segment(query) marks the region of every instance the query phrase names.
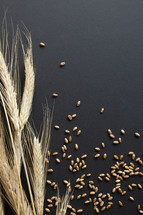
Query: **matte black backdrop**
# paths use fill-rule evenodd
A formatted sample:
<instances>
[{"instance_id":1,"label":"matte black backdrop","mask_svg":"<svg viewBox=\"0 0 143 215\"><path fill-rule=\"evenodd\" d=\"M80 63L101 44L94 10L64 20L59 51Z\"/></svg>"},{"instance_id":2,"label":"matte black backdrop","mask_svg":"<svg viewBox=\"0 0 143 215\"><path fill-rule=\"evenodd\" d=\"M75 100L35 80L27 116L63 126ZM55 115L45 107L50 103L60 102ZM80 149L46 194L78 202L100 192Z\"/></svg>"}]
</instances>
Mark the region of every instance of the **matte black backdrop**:
<instances>
[{"instance_id":1,"label":"matte black backdrop","mask_svg":"<svg viewBox=\"0 0 143 215\"><path fill-rule=\"evenodd\" d=\"M35 122L37 129L39 129L42 118L42 106L47 98L51 108L53 104L52 93L57 92L60 96L56 99L53 122L53 125L59 124L61 128L59 131L52 130L52 134L51 149L60 151L65 135L63 130L67 128L71 129L74 125L78 125L82 132L81 136L72 141L79 144L80 149L76 156L86 152L88 155L87 163L88 169L93 174L92 179L97 180L98 173L108 171L113 163L112 154L122 154L126 155L131 150L136 152L137 156L141 156L143 145L143 39L143 0L71 0L29 0L0 0L0 16L1 24L4 13L4 9L8 9L7 20L11 15L15 27L18 23L22 28L21 20L28 28L32 34L33 43L34 63L36 70L36 86L32 116ZM114 195L114 205L111 210L103 212L107 215L120 214L128 215L126 214L134 215L138 213L136 208L138 203L143 204L142 196L143 192L135 190L130 191L124 198L117 194ZM58 182L60 189L62 195L65 191L62 179L68 179L74 181L77 176L82 174L73 175L66 169L70 161L62 162L59 166L55 163L55 159L51 157L51 162L50 166L54 168L54 174L48 178ZM115 135L119 136L121 127L126 130L126 134L123 139L123 143L118 146L113 146L107 134L108 127L112 129ZM109 155L105 163L101 158L95 161L94 156L94 147L99 145L103 140L106 145L105 151ZM113 184L104 182L99 184L101 191L106 192L110 191ZM67 114L76 112L79 116L73 122L69 122L66 118ZM84 207L84 214L95 214L91 207ZM81 208L80 200L72 202L75 208ZM75 106L76 100L81 100L82 104L78 110ZM141 138L138 139L133 136L135 131L141 132ZM117 200L122 200L124 204L123 208L118 207ZM45 41L46 48L39 48L39 42ZM52 189L47 186L47 197L52 195ZM141 180L138 176L137 179L128 180L127 184L131 182L140 182ZM128 198L130 194L135 197L135 202L131 203ZM59 62L66 61L65 67L59 68ZM104 114L100 115L100 107L106 108ZM20 59L20 71L23 76L23 65ZM71 146L69 153L75 152Z\"/></svg>"}]
</instances>

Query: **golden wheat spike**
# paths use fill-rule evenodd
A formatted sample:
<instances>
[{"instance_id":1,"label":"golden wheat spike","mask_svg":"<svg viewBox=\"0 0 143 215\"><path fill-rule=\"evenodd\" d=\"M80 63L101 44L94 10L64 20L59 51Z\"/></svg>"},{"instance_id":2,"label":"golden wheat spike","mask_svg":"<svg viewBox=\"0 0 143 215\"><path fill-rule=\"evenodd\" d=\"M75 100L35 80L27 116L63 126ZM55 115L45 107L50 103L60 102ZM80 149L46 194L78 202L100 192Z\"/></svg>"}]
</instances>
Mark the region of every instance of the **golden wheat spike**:
<instances>
[{"instance_id":1,"label":"golden wheat spike","mask_svg":"<svg viewBox=\"0 0 143 215\"><path fill-rule=\"evenodd\" d=\"M27 36L28 46L28 47L25 52L25 50L22 44L23 50L24 59L25 71L25 82L24 89L23 93L21 106L20 111L20 126L22 129L27 122L31 112L32 103L33 99L34 91L35 78L35 74L33 66L33 62L32 47L32 43L31 36L29 33Z\"/></svg>"}]
</instances>

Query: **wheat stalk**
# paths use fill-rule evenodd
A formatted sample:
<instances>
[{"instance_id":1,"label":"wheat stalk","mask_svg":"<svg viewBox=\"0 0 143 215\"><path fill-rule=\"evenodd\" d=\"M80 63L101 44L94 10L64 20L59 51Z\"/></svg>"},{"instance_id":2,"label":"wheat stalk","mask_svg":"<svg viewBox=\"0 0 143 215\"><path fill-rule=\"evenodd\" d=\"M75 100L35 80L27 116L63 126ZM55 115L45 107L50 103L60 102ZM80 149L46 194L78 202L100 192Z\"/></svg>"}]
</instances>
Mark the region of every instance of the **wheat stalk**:
<instances>
[{"instance_id":1,"label":"wheat stalk","mask_svg":"<svg viewBox=\"0 0 143 215\"><path fill-rule=\"evenodd\" d=\"M1 188L0 191L0 215L4 215L5 214L4 211L4 207L3 200L1 192Z\"/></svg>"}]
</instances>

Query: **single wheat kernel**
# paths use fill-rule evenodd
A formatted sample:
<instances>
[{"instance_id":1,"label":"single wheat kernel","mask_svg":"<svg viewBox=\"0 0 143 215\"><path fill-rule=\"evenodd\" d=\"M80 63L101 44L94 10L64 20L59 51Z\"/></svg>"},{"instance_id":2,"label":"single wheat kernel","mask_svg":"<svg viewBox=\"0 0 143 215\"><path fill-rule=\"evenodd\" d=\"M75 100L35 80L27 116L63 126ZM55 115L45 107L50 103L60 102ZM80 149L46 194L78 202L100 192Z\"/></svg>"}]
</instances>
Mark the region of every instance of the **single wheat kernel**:
<instances>
[{"instance_id":1,"label":"single wheat kernel","mask_svg":"<svg viewBox=\"0 0 143 215\"><path fill-rule=\"evenodd\" d=\"M91 195L95 195L95 191L91 191L90 194Z\"/></svg>"},{"instance_id":2,"label":"single wheat kernel","mask_svg":"<svg viewBox=\"0 0 143 215\"><path fill-rule=\"evenodd\" d=\"M68 143L68 139L66 138L64 138L64 141L67 145Z\"/></svg>"},{"instance_id":3,"label":"single wheat kernel","mask_svg":"<svg viewBox=\"0 0 143 215\"><path fill-rule=\"evenodd\" d=\"M121 129L121 134L125 134L125 130Z\"/></svg>"},{"instance_id":4,"label":"single wheat kernel","mask_svg":"<svg viewBox=\"0 0 143 215\"><path fill-rule=\"evenodd\" d=\"M53 204L48 204L48 208L52 208L53 206Z\"/></svg>"},{"instance_id":5,"label":"single wheat kernel","mask_svg":"<svg viewBox=\"0 0 143 215\"><path fill-rule=\"evenodd\" d=\"M77 130L78 127L76 125L73 129L73 132Z\"/></svg>"},{"instance_id":6,"label":"single wheat kernel","mask_svg":"<svg viewBox=\"0 0 143 215\"><path fill-rule=\"evenodd\" d=\"M103 194L104 193L99 193L98 195L99 199Z\"/></svg>"},{"instance_id":7,"label":"single wheat kernel","mask_svg":"<svg viewBox=\"0 0 143 215\"><path fill-rule=\"evenodd\" d=\"M113 139L115 138L115 135L111 134L110 133L110 138Z\"/></svg>"},{"instance_id":8,"label":"single wheat kernel","mask_svg":"<svg viewBox=\"0 0 143 215\"><path fill-rule=\"evenodd\" d=\"M90 182L88 183L93 185L94 183L94 181L88 181Z\"/></svg>"},{"instance_id":9,"label":"single wheat kernel","mask_svg":"<svg viewBox=\"0 0 143 215\"><path fill-rule=\"evenodd\" d=\"M53 169L48 169L48 172L51 173L53 172Z\"/></svg>"},{"instance_id":10,"label":"single wheat kernel","mask_svg":"<svg viewBox=\"0 0 143 215\"><path fill-rule=\"evenodd\" d=\"M75 150L78 150L78 144L75 144Z\"/></svg>"},{"instance_id":11,"label":"single wheat kernel","mask_svg":"<svg viewBox=\"0 0 143 215\"><path fill-rule=\"evenodd\" d=\"M62 157L65 158L66 157L66 153L63 153Z\"/></svg>"},{"instance_id":12,"label":"single wheat kernel","mask_svg":"<svg viewBox=\"0 0 143 215\"><path fill-rule=\"evenodd\" d=\"M71 205L67 205L68 210L69 209L72 209L72 206Z\"/></svg>"},{"instance_id":13,"label":"single wheat kernel","mask_svg":"<svg viewBox=\"0 0 143 215\"><path fill-rule=\"evenodd\" d=\"M120 144L122 142L122 140L119 136L118 142L119 141Z\"/></svg>"},{"instance_id":14,"label":"single wheat kernel","mask_svg":"<svg viewBox=\"0 0 143 215\"><path fill-rule=\"evenodd\" d=\"M57 183L53 182L52 181L51 186L53 186Z\"/></svg>"},{"instance_id":15,"label":"single wheat kernel","mask_svg":"<svg viewBox=\"0 0 143 215\"><path fill-rule=\"evenodd\" d=\"M57 93L53 93L52 96L56 98L57 96L58 98L58 94Z\"/></svg>"},{"instance_id":16,"label":"single wheat kernel","mask_svg":"<svg viewBox=\"0 0 143 215\"><path fill-rule=\"evenodd\" d=\"M51 184L51 181L49 180L45 181L49 184Z\"/></svg>"},{"instance_id":17,"label":"single wheat kernel","mask_svg":"<svg viewBox=\"0 0 143 215\"><path fill-rule=\"evenodd\" d=\"M53 152L52 156L53 155L54 156L58 155L58 152Z\"/></svg>"},{"instance_id":18,"label":"single wheat kernel","mask_svg":"<svg viewBox=\"0 0 143 215\"><path fill-rule=\"evenodd\" d=\"M81 103L81 101L78 101L76 104L77 107L79 107Z\"/></svg>"},{"instance_id":19,"label":"single wheat kernel","mask_svg":"<svg viewBox=\"0 0 143 215\"><path fill-rule=\"evenodd\" d=\"M87 196L87 193L83 193L82 195L82 199L83 198Z\"/></svg>"},{"instance_id":20,"label":"single wheat kernel","mask_svg":"<svg viewBox=\"0 0 143 215\"><path fill-rule=\"evenodd\" d=\"M85 176L90 177L91 175L91 173L89 173Z\"/></svg>"},{"instance_id":21,"label":"single wheat kernel","mask_svg":"<svg viewBox=\"0 0 143 215\"><path fill-rule=\"evenodd\" d=\"M45 212L48 212L49 214L50 210L49 208L45 208Z\"/></svg>"},{"instance_id":22,"label":"single wheat kernel","mask_svg":"<svg viewBox=\"0 0 143 215\"><path fill-rule=\"evenodd\" d=\"M79 209L78 208L77 213L82 213L83 211L83 209Z\"/></svg>"},{"instance_id":23,"label":"single wheat kernel","mask_svg":"<svg viewBox=\"0 0 143 215\"><path fill-rule=\"evenodd\" d=\"M103 113L104 112L104 108L101 108L100 113Z\"/></svg>"},{"instance_id":24,"label":"single wheat kernel","mask_svg":"<svg viewBox=\"0 0 143 215\"><path fill-rule=\"evenodd\" d=\"M60 63L60 67L62 67L66 64L65 63L64 61Z\"/></svg>"},{"instance_id":25,"label":"single wheat kernel","mask_svg":"<svg viewBox=\"0 0 143 215\"><path fill-rule=\"evenodd\" d=\"M85 174L84 173L81 177L81 179L84 179L85 178Z\"/></svg>"},{"instance_id":26,"label":"single wheat kernel","mask_svg":"<svg viewBox=\"0 0 143 215\"><path fill-rule=\"evenodd\" d=\"M99 147L95 147L96 152L97 151L100 151L100 148Z\"/></svg>"},{"instance_id":27,"label":"single wheat kernel","mask_svg":"<svg viewBox=\"0 0 143 215\"><path fill-rule=\"evenodd\" d=\"M77 136L79 136L81 134L81 130L78 130L77 132Z\"/></svg>"},{"instance_id":28,"label":"single wheat kernel","mask_svg":"<svg viewBox=\"0 0 143 215\"><path fill-rule=\"evenodd\" d=\"M60 159L56 158L56 162L59 163L60 163Z\"/></svg>"},{"instance_id":29,"label":"single wheat kernel","mask_svg":"<svg viewBox=\"0 0 143 215\"><path fill-rule=\"evenodd\" d=\"M88 156L85 154L81 156L81 159L84 159Z\"/></svg>"},{"instance_id":30,"label":"single wheat kernel","mask_svg":"<svg viewBox=\"0 0 143 215\"><path fill-rule=\"evenodd\" d=\"M143 210L139 210L139 213L142 214L143 214Z\"/></svg>"},{"instance_id":31,"label":"single wheat kernel","mask_svg":"<svg viewBox=\"0 0 143 215\"><path fill-rule=\"evenodd\" d=\"M97 154L93 157L97 158L100 157L100 154Z\"/></svg>"},{"instance_id":32,"label":"single wheat kernel","mask_svg":"<svg viewBox=\"0 0 143 215\"><path fill-rule=\"evenodd\" d=\"M81 197L81 195L79 195L78 194L77 199L80 199Z\"/></svg>"},{"instance_id":33,"label":"single wheat kernel","mask_svg":"<svg viewBox=\"0 0 143 215\"><path fill-rule=\"evenodd\" d=\"M70 164L69 169L71 172L73 169L73 168Z\"/></svg>"},{"instance_id":34,"label":"single wheat kernel","mask_svg":"<svg viewBox=\"0 0 143 215\"><path fill-rule=\"evenodd\" d=\"M120 201L118 201L120 207L124 206L122 205L124 204Z\"/></svg>"},{"instance_id":35,"label":"single wheat kernel","mask_svg":"<svg viewBox=\"0 0 143 215\"><path fill-rule=\"evenodd\" d=\"M72 137L70 135L68 139L71 144L72 141Z\"/></svg>"},{"instance_id":36,"label":"single wheat kernel","mask_svg":"<svg viewBox=\"0 0 143 215\"><path fill-rule=\"evenodd\" d=\"M85 165L81 167L83 168L81 169L86 169L87 167L87 165Z\"/></svg>"},{"instance_id":37,"label":"single wheat kernel","mask_svg":"<svg viewBox=\"0 0 143 215\"><path fill-rule=\"evenodd\" d=\"M40 41L40 46L43 47L45 47L45 43L41 42Z\"/></svg>"},{"instance_id":38,"label":"single wheat kernel","mask_svg":"<svg viewBox=\"0 0 143 215\"><path fill-rule=\"evenodd\" d=\"M138 137L140 137L140 134L136 132L135 131L135 136Z\"/></svg>"},{"instance_id":39,"label":"single wheat kernel","mask_svg":"<svg viewBox=\"0 0 143 215\"><path fill-rule=\"evenodd\" d=\"M76 160L77 163L81 162L80 161L79 157L77 157Z\"/></svg>"},{"instance_id":40,"label":"single wheat kernel","mask_svg":"<svg viewBox=\"0 0 143 215\"><path fill-rule=\"evenodd\" d=\"M102 177L98 176L98 180L102 181L103 180Z\"/></svg>"},{"instance_id":41,"label":"single wheat kernel","mask_svg":"<svg viewBox=\"0 0 143 215\"><path fill-rule=\"evenodd\" d=\"M105 178L106 181L110 181L110 178L106 177Z\"/></svg>"},{"instance_id":42,"label":"single wheat kernel","mask_svg":"<svg viewBox=\"0 0 143 215\"><path fill-rule=\"evenodd\" d=\"M68 154L67 159L69 159L73 156L71 155L69 155Z\"/></svg>"},{"instance_id":43,"label":"single wheat kernel","mask_svg":"<svg viewBox=\"0 0 143 215\"><path fill-rule=\"evenodd\" d=\"M57 125L54 126L55 129L59 129L60 127Z\"/></svg>"},{"instance_id":44,"label":"single wheat kernel","mask_svg":"<svg viewBox=\"0 0 143 215\"><path fill-rule=\"evenodd\" d=\"M68 134L71 132L69 130L65 130L65 133Z\"/></svg>"},{"instance_id":45,"label":"single wheat kernel","mask_svg":"<svg viewBox=\"0 0 143 215\"><path fill-rule=\"evenodd\" d=\"M118 143L119 145L119 141L113 141L113 144L117 145Z\"/></svg>"},{"instance_id":46,"label":"single wheat kernel","mask_svg":"<svg viewBox=\"0 0 143 215\"><path fill-rule=\"evenodd\" d=\"M132 201L134 201L134 198L131 196L128 198Z\"/></svg>"},{"instance_id":47,"label":"single wheat kernel","mask_svg":"<svg viewBox=\"0 0 143 215\"><path fill-rule=\"evenodd\" d=\"M77 115L78 114L72 114L72 118L75 118Z\"/></svg>"},{"instance_id":48,"label":"single wheat kernel","mask_svg":"<svg viewBox=\"0 0 143 215\"><path fill-rule=\"evenodd\" d=\"M90 202L91 201L87 200L83 203L85 204L89 204Z\"/></svg>"},{"instance_id":49,"label":"single wheat kernel","mask_svg":"<svg viewBox=\"0 0 143 215\"><path fill-rule=\"evenodd\" d=\"M107 131L109 135L113 133L112 132L111 129L108 129Z\"/></svg>"},{"instance_id":50,"label":"single wheat kernel","mask_svg":"<svg viewBox=\"0 0 143 215\"><path fill-rule=\"evenodd\" d=\"M73 200L74 199L74 195L71 195L70 200Z\"/></svg>"},{"instance_id":51,"label":"single wheat kernel","mask_svg":"<svg viewBox=\"0 0 143 215\"><path fill-rule=\"evenodd\" d=\"M128 185L129 190L132 190L133 189L131 185Z\"/></svg>"},{"instance_id":52,"label":"single wheat kernel","mask_svg":"<svg viewBox=\"0 0 143 215\"><path fill-rule=\"evenodd\" d=\"M106 159L107 158L107 154L105 152L103 155L103 159Z\"/></svg>"},{"instance_id":53,"label":"single wheat kernel","mask_svg":"<svg viewBox=\"0 0 143 215\"><path fill-rule=\"evenodd\" d=\"M137 209L140 210L141 208L140 204L139 206L138 204Z\"/></svg>"},{"instance_id":54,"label":"single wheat kernel","mask_svg":"<svg viewBox=\"0 0 143 215\"><path fill-rule=\"evenodd\" d=\"M71 121L72 120L72 116L70 115L68 115L68 119Z\"/></svg>"},{"instance_id":55,"label":"single wheat kernel","mask_svg":"<svg viewBox=\"0 0 143 215\"><path fill-rule=\"evenodd\" d=\"M119 160L119 157L116 155L112 156L115 158L113 159Z\"/></svg>"},{"instance_id":56,"label":"single wheat kernel","mask_svg":"<svg viewBox=\"0 0 143 215\"><path fill-rule=\"evenodd\" d=\"M103 148L105 148L105 145L102 141L101 146Z\"/></svg>"},{"instance_id":57,"label":"single wheat kernel","mask_svg":"<svg viewBox=\"0 0 143 215\"><path fill-rule=\"evenodd\" d=\"M142 189L142 185L140 184L138 184L138 188L141 189Z\"/></svg>"}]
</instances>

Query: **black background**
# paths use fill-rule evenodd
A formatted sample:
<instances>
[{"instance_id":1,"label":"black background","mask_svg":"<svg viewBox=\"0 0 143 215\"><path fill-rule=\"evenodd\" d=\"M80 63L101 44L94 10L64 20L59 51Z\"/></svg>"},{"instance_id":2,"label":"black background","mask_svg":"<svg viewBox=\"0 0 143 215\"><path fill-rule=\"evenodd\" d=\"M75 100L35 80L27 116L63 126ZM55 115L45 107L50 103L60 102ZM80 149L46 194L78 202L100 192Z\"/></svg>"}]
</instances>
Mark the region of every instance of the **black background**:
<instances>
[{"instance_id":1,"label":"black background","mask_svg":"<svg viewBox=\"0 0 143 215\"><path fill-rule=\"evenodd\" d=\"M33 118L37 129L39 129L42 121L42 104L44 104L47 98L49 105L52 109L53 103L52 93L57 92L60 96L56 99L53 118L53 125L58 124L60 128L59 132L52 129L51 148L52 151L59 151L59 158L61 158L60 148L64 143L64 129L72 129L76 124L82 131L81 136L77 137L73 134L73 142L69 148L69 152L75 157L87 152L87 169L74 175L68 171L69 160L62 161L60 165L56 164L55 158L51 158L50 167L54 168L54 173L47 177L58 183L62 195L66 191L62 181L64 179L71 180L74 186L75 179L83 173L92 172L92 178L99 186L102 193L110 192L113 185L113 181L109 183L98 183L97 179L97 175L102 172L110 172L110 166L114 164L113 157L114 153L118 155L123 154L127 162L131 161L126 154L130 151L134 151L137 156L142 156L143 140L143 36L143 0L77 0L40 0L0 0L0 14L1 24L3 18L5 9L8 9L7 18L9 26L11 16L15 27L18 24L22 30L22 21L32 33L34 62L36 73L35 95L33 105L32 119ZM138 214L137 209L137 204L143 204L142 196L143 192L136 189L133 191L128 191L126 196L122 197L118 194L114 194L114 204L111 210L103 212L103 214L110 215L116 214L133 215ZM111 128L116 137L120 136L120 129L124 128L126 133L121 144L117 146L113 145L107 134L107 128ZM105 142L106 148L100 152L101 154L105 152L109 155L106 161L101 158L94 160L94 146L100 146L101 142ZM81 200L72 202L73 207L77 208L84 207L84 214L95 214L91 206L83 207ZM77 113L77 118L70 123L67 119L67 114ZM50 197L57 193L47 186L46 198ZM137 177L125 182L126 185L133 182L141 182L141 178ZM79 143L79 151L75 153L74 148L74 143ZM125 207L119 208L117 202L119 200L123 201ZM23 64L20 58L20 72L24 77L23 68ZM134 132L137 131L141 134L141 138L134 138ZM135 200L132 204L129 200L129 195L135 196ZM40 49L39 44L42 40L47 46ZM66 65L62 68L58 67L61 61L65 61ZM81 106L76 109L76 102L81 99ZM104 106L105 112L101 115L99 110ZM8 33L12 33L10 28Z\"/></svg>"}]
</instances>

